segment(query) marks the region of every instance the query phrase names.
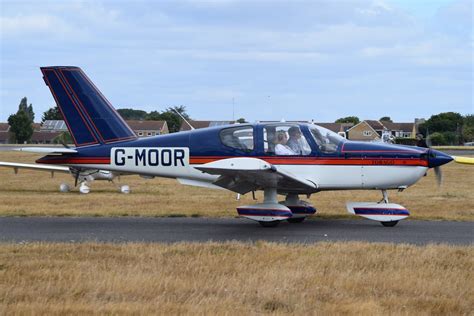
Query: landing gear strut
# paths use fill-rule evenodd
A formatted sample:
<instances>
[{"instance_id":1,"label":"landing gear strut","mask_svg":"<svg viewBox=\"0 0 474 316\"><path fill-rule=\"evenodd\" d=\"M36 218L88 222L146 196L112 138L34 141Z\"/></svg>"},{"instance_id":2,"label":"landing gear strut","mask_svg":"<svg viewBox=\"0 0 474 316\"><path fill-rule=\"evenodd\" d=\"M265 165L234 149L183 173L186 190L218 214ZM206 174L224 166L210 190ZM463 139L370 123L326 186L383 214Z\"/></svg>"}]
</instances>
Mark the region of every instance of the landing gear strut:
<instances>
[{"instance_id":1,"label":"landing gear strut","mask_svg":"<svg viewBox=\"0 0 474 316\"><path fill-rule=\"evenodd\" d=\"M381 221L381 224L385 227L393 227L397 225L399 221L400 220L395 220L391 221ZM388 198L388 194L387 190L382 190L382 193L383 197L379 204L382 203L388 204L389 202Z\"/></svg>"},{"instance_id":2,"label":"landing gear strut","mask_svg":"<svg viewBox=\"0 0 474 316\"><path fill-rule=\"evenodd\" d=\"M291 223L299 223L304 221L307 216L316 212L316 209L308 203L299 199L297 194L287 194L285 201L278 202L277 197L277 188L264 188L264 199L263 203L238 207L237 210L239 215L243 217L257 221L264 227L276 227L281 221L286 220Z\"/></svg>"},{"instance_id":3,"label":"landing gear strut","mask_svg":"<svg viewBox=\"0 0 474 316\"><path fill-rule=\"evenodd\" d=\"M304 201L300 200L298 194L293 194L289 193L286 197L285 201L279 203L285 205L292 211L293 215L292 217L286 220L290 223L300 223L304 221L308 215L312 215L312 214L316 213L316 209L310 204Z\"/></svg>"},{"instance_id":4,"label":"landing gear strut","mask_svg":"<svg viewBox=\"0 0 474 316\"><path fill-rule=\"evenodd\" d=\"M264 227L274 227L278 225L280 221L285 220L289 218L293 215L290 209L286 206L278 203L277 196L277 188L264 188L264 202L252 205L241 206L237 208L237 211L240 216L253 220L257 221Z\"/></svg>"}]
</instances>

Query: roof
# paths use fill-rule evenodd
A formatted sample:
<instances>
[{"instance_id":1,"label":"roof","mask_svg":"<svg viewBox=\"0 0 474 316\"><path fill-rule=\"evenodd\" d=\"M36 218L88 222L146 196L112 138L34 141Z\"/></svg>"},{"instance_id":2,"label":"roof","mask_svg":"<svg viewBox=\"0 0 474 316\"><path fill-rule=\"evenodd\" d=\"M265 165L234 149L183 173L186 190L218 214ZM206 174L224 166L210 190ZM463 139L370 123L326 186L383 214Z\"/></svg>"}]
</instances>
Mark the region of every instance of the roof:
<instances>
[{"instance_id":1,"label":"roof","mask_svg":"<svg viewBox=\"0 0 474 316\"><path fill-rule=\"evenodd\" d=\"M160 121L154 120L127 120L126 122L130 127L133 130L157 130L161 131L165 125L167 121L158 120Z\"/></svg>"},{"instance_id":2,"label":"roof","mask_svg":"<svg viewBox=\"0 0 474 316\"><path fill-rule=\"evenodd\" d=\"M330 130L336 133L348 131L347 130L350 128L355 125L352 123L315 123L315 124Z\"/></svg>"},{"instance_id":3,"label":"roof","mask_svg":"<svg viewBox=\"0 0 474 316\"><path fill-rule=\"evenodd\" d=\"M56 131L66 131L68 130L64 120L45 120L41 126L41 130Z\"/></svg>"},{"instance_id":4,"label":"roof","mask_svg":"<svg viewBox=\"0 0 474 316\"><path fill-rule=\"evenodd\" d=\"M381 122L388 130L395 131L412 132L414 127L414 123L399 123L384 121Z\"/></svg>"},{"instance_id":5,"label":"roof","mask_svg":"<svg viewBox=\"0 0 474 316\"><path fill-rule=\"evenodd\" d=\"M57 137L62 134L62 132L58 132L42 131L34 131L32 137L31 136L31 141L51 141Z\"/></svg>"},{"instance_id":6,"label":"roof","mask_svg":"<svg viewBox=\"0 0 474 316\"><path fill-rule=\"evenodd\" d=\"M375 130L383 130L384 128L384 126L380 121L376 120L364 120L367 124Z\"/></svg>"},{"instance_id":7,"label":"roof","mask_svg":"<svg viewBox=\"0 0 474 316\"><path fill-rule=\"evenodd\" d=\"M4 132L8 131L10 126L9 125L8 123L0 123L0 131Z\"/></svg>"}]
</instances>

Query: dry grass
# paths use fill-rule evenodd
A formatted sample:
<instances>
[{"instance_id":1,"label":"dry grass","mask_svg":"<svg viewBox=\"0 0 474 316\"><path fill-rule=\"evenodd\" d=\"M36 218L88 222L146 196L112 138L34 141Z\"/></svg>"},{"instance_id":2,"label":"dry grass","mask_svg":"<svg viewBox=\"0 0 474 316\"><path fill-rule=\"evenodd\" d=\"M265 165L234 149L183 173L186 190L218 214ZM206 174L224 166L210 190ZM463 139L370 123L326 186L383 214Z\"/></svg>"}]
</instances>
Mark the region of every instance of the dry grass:
<instances>
[{"instance_id":1,"label":"dry grass","mask_svg":"<svg viewBox=\"0 0 474 316\"><path fill-rule=\"evenodd\" d=\"M321 243L310 246L258 242L254 244L224 243L161 245L157 244L0 244L0 314L7 314L150 314L253 314L268 313L285 314L391 314L420 315L437 314L441 315L470 314L474 309L474 299L472 291L474 247L431 245L423 247L403 245L353 243Z\"/></svg>"},{"instance_id":2,"label":"dry grass","mask_svg":"<svg viewBox=\"0 0 474 316\"><path fill-rule=\"evenodd\" d=\"M121 182L129 184L134 193L128 195L118 194L118 189L108 182L95 181L92 185L92 192L88 195L79 195L77 191L66 194L58 192L59 183L64 182L73 183L72 176L57 174L52 180L47 172L21 170L16 177L11 169L0 168L0 216L27 216L31 215L48 216L227 216L237 215L235 209L237 205L253 204L250 194L243 197L241 201L236 201L233 193L223 190L213 190L180 185L175 180L165 179L144 180L136 176L122 177ZM390 193L391 201L406 206L411 212L412 218L423 219L474 220L474 170L473 166L451 163L443 168L445 181L442 187L438 188L432 171L416 185L401 193L394 191ZM313 195L310 200L318 209L319 216L339 217L346 216L345 205L346 201L377 201L382 197L379 191L337 191L335 192L324 192ZM38 156L33 154L16 152L0 152L0 161L33 162Z\"/></svg>"}]
</instances>

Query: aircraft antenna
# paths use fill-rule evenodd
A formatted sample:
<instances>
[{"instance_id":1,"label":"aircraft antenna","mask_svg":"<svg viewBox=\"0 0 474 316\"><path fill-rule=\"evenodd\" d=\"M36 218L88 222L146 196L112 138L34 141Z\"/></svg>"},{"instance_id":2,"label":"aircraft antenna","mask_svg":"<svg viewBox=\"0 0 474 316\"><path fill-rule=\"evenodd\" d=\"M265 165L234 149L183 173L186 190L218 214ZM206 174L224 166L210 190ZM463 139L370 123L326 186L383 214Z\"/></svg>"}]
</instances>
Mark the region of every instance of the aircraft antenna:
<instances>
[{"instance_id":1,"label":"aircraft antenna","mask_svg":"<svg viewBox=\"0 0 474 316\"><path fill-rule=\"evenodd\" d=\"M181 113L176 110L177 109L172 108L172 110L176 112L189 126L191 129L192 130L196 129L184 118L184 117Z\"/></svg>"},{"instance_id":2,"label":"aircraft antenna","mask_svg":"<svg viewBox=\"0 0 474 316\"><path fill-rule=\"evenodd\" d=\"M236 122L235 121L235 105L234 96L232 99L232 121Z\"/></svg>"}]
</instances>

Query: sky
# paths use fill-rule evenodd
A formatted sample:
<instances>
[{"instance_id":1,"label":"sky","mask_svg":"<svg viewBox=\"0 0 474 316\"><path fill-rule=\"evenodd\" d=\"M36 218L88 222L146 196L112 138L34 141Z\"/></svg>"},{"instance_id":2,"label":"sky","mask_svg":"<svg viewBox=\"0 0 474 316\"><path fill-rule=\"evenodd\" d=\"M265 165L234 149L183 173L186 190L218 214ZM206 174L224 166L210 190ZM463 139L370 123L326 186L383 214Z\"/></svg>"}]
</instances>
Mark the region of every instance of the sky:
<instances>
[{"instance_id":1,"label":"sky","mask_svg":"<svg viewBox=\"0 0 474 316\"><path fill-rule=\"evenodd\" d=\"M80 66L116 108L133 108L148 111L164 111L168 106L184 105L191 118L201 120L231 120L243 117L249 121L264 120L314 120L320 122L331 122L341 117L355 115L362 119L376 119L389 115L393 120L410 122L417 118L427 118L436 113L451 111L467 114L474 114L473 95L473 0L322 0L304 1L254 0L98 1L0 1L0 122L5 122L9 115L16 112L21 98L26 96L36 112L36 121L40 121L42 113L55 104L41 77L40 66L69 65Z\"/></svg>"}]
</instances>

